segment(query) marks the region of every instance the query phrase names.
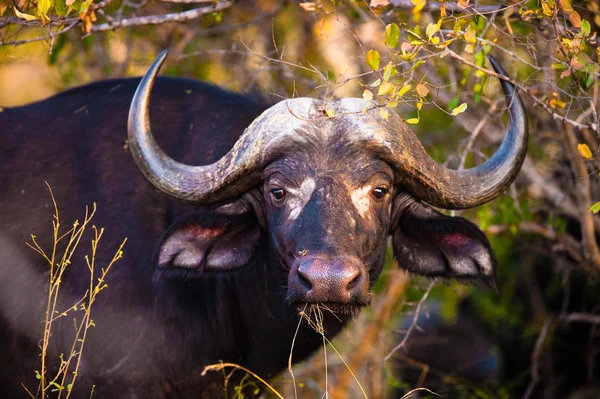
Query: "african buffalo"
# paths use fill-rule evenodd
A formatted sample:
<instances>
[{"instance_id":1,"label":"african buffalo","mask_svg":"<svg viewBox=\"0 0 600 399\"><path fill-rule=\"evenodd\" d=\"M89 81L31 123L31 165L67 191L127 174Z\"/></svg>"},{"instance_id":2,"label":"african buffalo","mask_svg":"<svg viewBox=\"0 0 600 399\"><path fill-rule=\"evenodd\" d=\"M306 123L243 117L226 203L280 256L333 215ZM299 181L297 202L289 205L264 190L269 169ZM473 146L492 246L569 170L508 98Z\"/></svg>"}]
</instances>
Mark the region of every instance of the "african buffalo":
<instances>
[{"instance_id":1,"label":"african buffalo","mask_svg":"<svg viewBox=\"0 0 600 399\"><path fill-rule=\"evenodd\" d=\"M464 171L448 170L431 159L415 136L395 113L383 120L375 104L355 98L329 102L303 98L286 99L268 108L256 98L228 92L193 80L156 78L166 53L161 54L142 79L107 80L67 91L43 101L22 107L4 109L0 116L0 386L4 397L25 396L21 383L35 390L46 295L47 267L39 255L25 245L33 233L42 247L51 245L52 204L44 180L52 187L64 222L80 218L87 204L98 203L94 224L106 227L105 245L97 263L106 262L124 237L129 237L123 257L108 276L108 291L102 293L92 313L95 326L90 329L73 397L88 397L92 383L98 398L212 398L224 395L223 373L200 374L204 366L220 361L235 362L266 378L284 369L299 322L299 309L323 309L326 336L335 336L358 310L370 303L369 289L383 268L387 239L391 235L395 257L404 269L422 275L494 283L495 257L483 233L468 220L442 215L429 206L456 209L476 206L499 196L515 179L525 156L528 132L524 107L512 84L501 80L509 105L510 123L500 149L485 163ZM69 307L85 292L89 282L84 260L79 257L67 271L60 306ZM294 343L293 361L302 360L322 346L322 338L306 323L301 323ZM70 351L73 321L60 319L51 338L53 356ZM242 378L235 373L228 389ZM496 71L505 75L501 67L491 60ZM155 141L149 127L158 133Z\"/></svg>"}]
</instances>

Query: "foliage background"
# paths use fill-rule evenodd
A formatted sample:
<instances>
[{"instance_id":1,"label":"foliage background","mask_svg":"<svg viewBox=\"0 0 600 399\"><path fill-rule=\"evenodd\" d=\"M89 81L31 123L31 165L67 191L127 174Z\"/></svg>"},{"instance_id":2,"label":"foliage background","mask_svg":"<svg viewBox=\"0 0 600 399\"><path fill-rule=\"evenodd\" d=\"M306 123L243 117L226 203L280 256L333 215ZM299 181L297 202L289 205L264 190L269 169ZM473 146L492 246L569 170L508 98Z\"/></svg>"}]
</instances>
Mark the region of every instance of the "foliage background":
<instances>
[{"instance_id":1,"label":"foliage background","mask_svg":"<svg viewBox=\"0 0 600 399\"><path fill-rule=\"evenodd\" d=\"M298 397L393 397L421 385L454 397L503 398L511 397L569 398L599 397L600 309L600 256L596 234L600 221L590 209L600 198L598 181L600 120L598 116L600 8L596 0L459 1L399 0L296 1L128 0L14 0L0 0L0 107L15 106L40 99L68 88L100 79L142 75L160 49L171 51L164 74L205 80L234 90L256 92L275 100L295 96L328 97L362 96L382 102L382 112L398 112L412 124L431 156L453 168L465 168L481 162L498 147L506 122L504 98L486 60L487 53L496 57L519 86L528 112L531 134L529 155L516 184L502 197L477 209L452 213L472 219L486 232L499 259L498 291L475 286L435 284L403 274L390 262L377 286L373 305L333 343L341 356L329 347L306 362L293 367ZM476 356L474 346L460 346L483 337L493 371L482 379L465 377L459 367L446 368L413 360L419 351L419 340L442 327L423 328L427 318L439 317L446 326L458 323L459 336L441 335L444 345L460 348L459 354ZM284 397L295 397L289 373L284 373L274 382ZM413 374L398 371L398 363L412 365ZM436 357L453 356L455 366L460 358L443 350ZM467 316L477 327L463 321Z\"/></svg>"}]
</instances>

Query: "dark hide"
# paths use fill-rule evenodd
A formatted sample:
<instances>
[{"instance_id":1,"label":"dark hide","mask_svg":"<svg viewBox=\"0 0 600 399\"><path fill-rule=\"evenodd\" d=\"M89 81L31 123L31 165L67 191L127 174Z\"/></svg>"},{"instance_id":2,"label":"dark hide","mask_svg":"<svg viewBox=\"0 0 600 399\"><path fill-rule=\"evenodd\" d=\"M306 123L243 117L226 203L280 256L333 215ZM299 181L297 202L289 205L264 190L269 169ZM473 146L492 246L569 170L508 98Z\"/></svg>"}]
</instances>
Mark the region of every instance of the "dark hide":
<instances>
[{"instance_id":1,"label":"dark hide","mask_svg":"<svg viewBox=\"0 0 600 399\"><path fill-rule=\"evenodd\" d=\"M383 265L388 234L393 234L395 253L404 269L426 275L493 282L494 257L483 234L465 219L444 217L403 193L402 187L393 187L392 170L368 148L358 148L344 138L345 126L337 126L326 142L307 142L305 147L295 147L264 170L264 186L254 188L235 201L222 207L200 208L171 201L143 178L126 147L127 113L138 79L107 81L78 88L26 107L5 109L0 114L0 397L25 397L21 383L34 390L37 385L34 370L39 369L38 347L46 301L47 267L41 257L25 245L34 233L43 249L51 248L53 206L44 180L52 187L64 227L83 217L86 205L97 203L98 210L93 223L106 228L96 265L105 266L124 237L128 238L123 257L109 274L106 290L100 293L92 317L96 326L90 329L73 398L88 397L93 383L96 398L213 398L223 396L223 374L215 371L201 378L204 366L221 361L238 363L267 378L286 368L293 337L299 322L298 309L322 303L340 315L325 314L325 329L329 337L336 335L354 312L369 302L368 289L378 276ZM160 78L152 92L151 123L160 146L173 158L190 165L213 163L231 148L239 135L266 107L260 101L194 81ZM65 277L59 310L71 307L85 291L90 281L83 258L92 237L88 233ZM303 322L296 338L293 361L302 360L322 346L322 338ZM51 359L68 352L72 341L72 318L58 321L51 339ZM347 279L336 289L329 286L340 279ZM280 201L278 189L289 193ZM229 390L242 376L235 374ZM316 122L312 129L325 129ZM49 365L50 375L56 362Z\"/></svg>"}]
</instances>

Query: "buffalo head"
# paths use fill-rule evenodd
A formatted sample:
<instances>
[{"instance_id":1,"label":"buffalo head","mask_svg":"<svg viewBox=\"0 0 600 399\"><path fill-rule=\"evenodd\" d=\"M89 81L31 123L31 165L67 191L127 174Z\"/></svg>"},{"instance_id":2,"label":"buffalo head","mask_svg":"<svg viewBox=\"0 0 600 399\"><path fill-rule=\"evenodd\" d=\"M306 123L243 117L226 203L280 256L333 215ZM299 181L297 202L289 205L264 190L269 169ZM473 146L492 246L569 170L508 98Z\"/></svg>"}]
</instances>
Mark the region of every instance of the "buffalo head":
<instances>
[{"instance_id":1,"label":"buffalo head","mask_svg":"<svg viewBox=\"0 0 600 399\"><path fill-rule=\"evenodd\" d=\"M395 113L383 120L375 103L355 98L326 102L305 98L284 100L270 107L249 126L230 151L215 163L202 166L189 166L173 160L158 147L150 131L148 106L153 83L166 56L164 51L150 68L140 84L132 102L128 124L130 148L139 167L150 182L170 196L198 205L199 212L172 227L163 241L158 259L158 268L166 273L223 271L246 266L255 255L270 260L268 273L279 274L289 302L295 304L325 304L341 312L350 311L369 303L369 288L378 276L384 263L388 236L392 236L394 254L403 268L419 274L494 283L495 260L487 240L476 226L464 219L444 216L423 203L446 209L458 209L476 206L499 196L513 181L525 157L528 133L524 108L515 88L505 80L500 80L509 105L510 120L506 135L498 151L486 162L474 168L462 171L447 169L430 158L414 134ZM261 239L267 249L268 254L255 254ZM507 75L491 57L492 66L500 75ZM206 209L212 209L210 218L205 216Z\"/></svg>"}]
</instances>

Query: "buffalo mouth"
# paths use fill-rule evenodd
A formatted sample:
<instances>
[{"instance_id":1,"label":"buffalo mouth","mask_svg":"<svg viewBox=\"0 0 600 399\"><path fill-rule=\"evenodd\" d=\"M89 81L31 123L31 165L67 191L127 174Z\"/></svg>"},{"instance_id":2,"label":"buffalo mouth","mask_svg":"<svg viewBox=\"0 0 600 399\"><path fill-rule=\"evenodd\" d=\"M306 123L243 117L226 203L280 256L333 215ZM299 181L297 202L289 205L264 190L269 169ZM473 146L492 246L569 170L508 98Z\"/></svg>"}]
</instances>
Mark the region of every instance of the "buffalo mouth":
<instances>
[{"instance_id":1,"label":"buffalo mouth","mask_svg":"<svg viewBox=\"0 0 600 399\"><path fill-rule=\"evenodd\" d=\"M358 300L347 303L335 302L315 302L291 301L291 305L295 305L297 313L301 316L313 320L325 317L327 318L333 315L336 319L353 319L362 309L370 304L370 297L369 300Z\"/></svg>"}]
</instances>

